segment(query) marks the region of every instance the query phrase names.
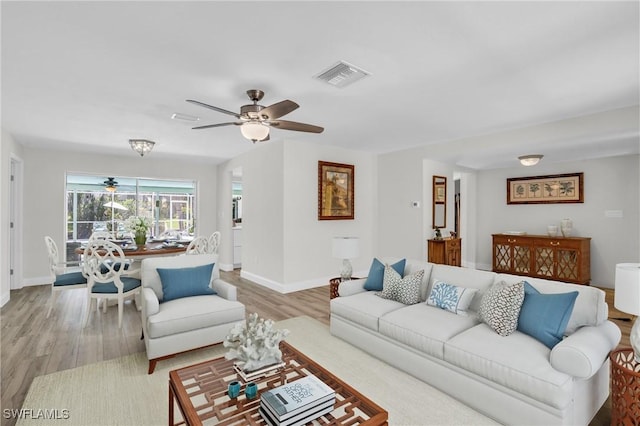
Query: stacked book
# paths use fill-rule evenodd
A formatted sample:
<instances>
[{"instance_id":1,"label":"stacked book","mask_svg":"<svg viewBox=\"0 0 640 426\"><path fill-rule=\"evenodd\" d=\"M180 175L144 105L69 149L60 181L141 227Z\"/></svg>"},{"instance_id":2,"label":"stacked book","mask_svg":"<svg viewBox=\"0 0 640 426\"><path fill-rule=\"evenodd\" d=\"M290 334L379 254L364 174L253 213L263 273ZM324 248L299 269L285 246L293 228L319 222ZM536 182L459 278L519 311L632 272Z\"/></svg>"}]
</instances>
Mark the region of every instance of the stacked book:
<instances>
[{"instance_id":1,"label":"stacked book","mask_svg":"<svg viewBox=\"0 0 640 426\"><path fill-rule=\"evenodd\" d=\"M308 423L321 416L333 411L335 400L335 392L315 376L310 375L262 393L259 410L264 420L271 426L296 426Z\"/></svg>"}]
</instances>

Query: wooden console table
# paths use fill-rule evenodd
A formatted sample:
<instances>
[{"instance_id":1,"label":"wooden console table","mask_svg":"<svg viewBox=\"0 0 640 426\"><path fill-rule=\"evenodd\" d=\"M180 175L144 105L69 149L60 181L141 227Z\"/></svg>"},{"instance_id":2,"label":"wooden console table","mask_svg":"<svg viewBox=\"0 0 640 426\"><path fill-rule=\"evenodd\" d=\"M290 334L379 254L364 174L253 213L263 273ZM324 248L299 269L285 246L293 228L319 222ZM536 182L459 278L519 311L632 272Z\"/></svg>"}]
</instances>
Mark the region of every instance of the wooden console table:
<instances>
[{"instance_id":1,"label":"wooden console table","mask_svg":"<svg viewBox=\"0 0 640 426\"><path fill-rule=\"evenodd\" d=\"M461 266L461 238L445 238L441 239L428 239L428 262L433 263L450 265L451 266Z\"/></svg>"},{"instance_id":2,"label":"wooden console table","mask_svg":"<svg viewBox=\"0 0 640 426\"><path fill-rule=\"evenodd\" d=\"M589 284L590 278L590 238L576 237L551 237L544 235L525 235L493 234L493 252L492 257L493 271L554 280L579 284Z\"/></svg>"}]
</instances>

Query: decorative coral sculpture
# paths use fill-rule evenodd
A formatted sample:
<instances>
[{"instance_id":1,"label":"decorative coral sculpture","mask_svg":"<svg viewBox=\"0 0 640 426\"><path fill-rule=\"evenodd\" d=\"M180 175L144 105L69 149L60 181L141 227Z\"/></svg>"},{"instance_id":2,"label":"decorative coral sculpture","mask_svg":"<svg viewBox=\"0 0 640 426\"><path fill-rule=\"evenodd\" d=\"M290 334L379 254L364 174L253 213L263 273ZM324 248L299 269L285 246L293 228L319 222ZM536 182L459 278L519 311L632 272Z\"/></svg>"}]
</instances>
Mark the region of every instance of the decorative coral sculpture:
<instances>
[{"instance_id":1,"label":"decorative coral sculpture","mask_svg":"<svg viewBox=\"0 0 640 426\"><path fill-rule=\"evenodd\" d=\"M280 342L289 334L289 330L283 329L274 329L274 321L259 318L257 313L251 313L245 327L245 325L239 324L233 327L223 344L230 349L225 356L226 359L236 359L243 371L250 372L269 365L280 363L282 359L282 353L279 347Z\"/></svg>"}]
</instances>

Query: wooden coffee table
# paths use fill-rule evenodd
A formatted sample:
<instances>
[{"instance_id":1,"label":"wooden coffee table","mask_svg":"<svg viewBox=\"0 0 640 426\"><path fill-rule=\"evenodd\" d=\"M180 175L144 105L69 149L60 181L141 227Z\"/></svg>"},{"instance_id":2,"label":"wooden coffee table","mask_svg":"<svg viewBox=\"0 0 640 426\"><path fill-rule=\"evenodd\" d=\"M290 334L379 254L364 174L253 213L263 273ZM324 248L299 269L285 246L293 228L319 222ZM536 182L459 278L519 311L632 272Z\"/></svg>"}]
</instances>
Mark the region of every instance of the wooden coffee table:
<instances>
[{"instance_id":1,"label":"wooden coffee table","mask_svg":"<svg viewBox=\"0 0 640 426\"><path fill-rule=\"evenodd\" d=\"M238 376L233 367L233 360L227 360L223 357L175 370L169 372L169 425L183 424L192 425L212 424L223 425L267 425L259 413L260 395L263 391L282 385L285 380L290 382L312 373L336 391L336 403L333 411L309 424L327 425L332 424L338 425L347 424L351 425L384 426L388 425L388 415L386 411L293 347L282 341L281 346L285 366L271 375L254 380L258 385L258 397L249 401L244 394L245 385ZM242 384L240 395L237 399L230 399L227 394L228 383L235 380L240 380ZM176 412L173 408L177 405L183 420L175 423Z\"/></svg>"}]
</instances>

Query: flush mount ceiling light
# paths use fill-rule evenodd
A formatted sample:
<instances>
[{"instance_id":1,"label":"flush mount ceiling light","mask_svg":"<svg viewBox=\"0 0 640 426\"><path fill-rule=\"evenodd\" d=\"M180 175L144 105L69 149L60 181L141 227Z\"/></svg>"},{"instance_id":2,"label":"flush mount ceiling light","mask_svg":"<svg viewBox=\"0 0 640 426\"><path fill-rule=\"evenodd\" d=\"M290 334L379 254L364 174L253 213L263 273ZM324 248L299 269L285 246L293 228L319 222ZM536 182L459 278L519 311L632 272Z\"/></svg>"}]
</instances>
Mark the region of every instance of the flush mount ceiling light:
<instances>
[{"instance_id":1,"label":"flush mount ceiling light","mask_svg":"<svg viewBox=\"0 0 640 426\"><path fill-rule=\"evenodd\" d=\"M155 142L149 140L141 139L130 139L129 142L130 145L133 150L143 156L148 153L154 148Z\"/></svg>"},{"instance_id":2,"label":"flush mount ceiling light","mask_svg":"<svg viewBox=\"0 0 640 426\"><path fill-rule=\"evenodd\" d=\"M527 155L519 156L518 158L520 162L523 166L533 166L537 164L543 157L543 155L538 154L534 154L532 155Z\"/></svg>"},{"instance_id":3,"label":"flush mount ceiling light","mask_svg":"<svg viewBox=\"0 0 640 426\"><path fill-rule=\"evenodd\" d=\"M118 183L119 182L115 181L113 177L108 177L106 181L103 182L105 186L105 190L112 193L116 191Z\"/></svg>"},{"instance_id":4,"label":"flush mount ceiling light","mask_svg":"<svg viewBox=\"0 0 640 426\"><path fill-rule=\"evenodd\" d=\"M250 140L254 142L259 141L266 139L269 135L269 127L258 122L247 122L242 124L240 128L242 134L245 138Z\"/></svg>"}]
</instances>

